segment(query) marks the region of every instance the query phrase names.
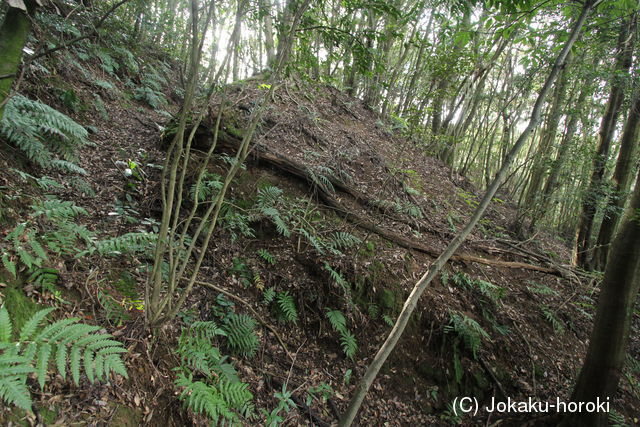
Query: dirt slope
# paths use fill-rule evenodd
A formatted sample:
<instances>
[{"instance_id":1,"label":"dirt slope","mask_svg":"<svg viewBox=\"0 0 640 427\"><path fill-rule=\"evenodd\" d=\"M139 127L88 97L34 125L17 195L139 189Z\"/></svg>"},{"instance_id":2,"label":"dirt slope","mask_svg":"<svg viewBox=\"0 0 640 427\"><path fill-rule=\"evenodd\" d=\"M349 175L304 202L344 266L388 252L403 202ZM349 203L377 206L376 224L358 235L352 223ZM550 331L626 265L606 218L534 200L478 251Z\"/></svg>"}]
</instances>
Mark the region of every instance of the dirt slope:
<instances>
[{"instance_id":1,"label":"dirt slope","mask_svg":"<svg viewBox=\"0 0 640 427\"><path fill-rule=\"evenodd\" d=\"M470 215L478 199L473 186L428 155L427 148L402 135L404 123L384 121L358 101L328 87L290 81L279 88L266 113L247 167L231 188L228 211L238 214L254 208L259 190L272 186L283 190L276 207L292 226L288 237L282 234L269 216L253 216L247 223L253 233L243 234L228 216L211 246L200 278L243 300L234 302L238 312L248 312L247 305L278 332L292 357L288 356L272 331L261 327L259 352L252 358L233 358L244 382L249 382L256 408L272 409L277 403L273 394L287 384L300 407L287 415L287 425L330 424L344 408L357 382L386 335L412 285ZM567 396L584 353L596 296L592 281L576 277L561 266L569 258L565 248L550 239L517 242L508 230L514 212L502 195L447 269L446 273L425 293L409 330L371 390L359 418L360 425L414 425L485 424L486 416L458 419L448 405L456 396L473 395L483 400L505 393L513 398L534 397L543 401ZM60 282L75 314L104 326L131 349L127 361L132 379L109 387L84 384L77 388L56 380L37 396L40 408L55 408L58 423L101 421L116 425L141 423L182 425L198 419L183 412L172 384L176 356L166 350L175 345L183 324L211 319L220 300L219 293L204 286L196 289L182 315L163 330L151 352L140 309L129 307L125 319L113 320L99 292L135 301L143 294L145 259L95 257L90 260L57 259ZM95 193L80 190L67 176L56 176L65 186L55 194L85 207L91 214L81 220L91 229L109 237L139 230L152 231L160 213L157 166L163 162L160 126L171 126L166 116L132 98L127 87L88 61L84 67L117 87L107 95L69 65L59 64L58 79L31 78L28 94L65 109L48 88L64 81L88 107L95 93L102 93L108 117L100 117L93 108L68 113L85 126L92 126L94 147L86 148L80 160L89 174L84 178ZM230 87L220 143L222 152L232 152L247 119L265 92L258 79ZM346 358L325 314L327 309L342 310L359 347L353 359ZM274 307L263 303L266 289L292 294L300 317L296 323L280 322ZM629 382L623 382L615 407L627 416L640 413L640 403ZM359 242L331 252L331 238L340 232L355 236ZM219 110L215 102L199 135L199 148L207 146L207 130ZM139 165L144 175L134 183L123 174L129 159ZM324 400L318 391L309 408L305 403L310 387L331 389ZM211 173L223 173L227 166L222 154L210 168ZM16 176L4 170L4 183L20 185ZM265 249L276 261L270 263L258 252ZM636 332L631 348L639 354ZM33 296L46 302L46 295L36 292ZM172 102L165 109L176 111ZM520 426L521 420L506 419ZM260 417L250 423L261 425Z\"/></svg>"}]
</instances>

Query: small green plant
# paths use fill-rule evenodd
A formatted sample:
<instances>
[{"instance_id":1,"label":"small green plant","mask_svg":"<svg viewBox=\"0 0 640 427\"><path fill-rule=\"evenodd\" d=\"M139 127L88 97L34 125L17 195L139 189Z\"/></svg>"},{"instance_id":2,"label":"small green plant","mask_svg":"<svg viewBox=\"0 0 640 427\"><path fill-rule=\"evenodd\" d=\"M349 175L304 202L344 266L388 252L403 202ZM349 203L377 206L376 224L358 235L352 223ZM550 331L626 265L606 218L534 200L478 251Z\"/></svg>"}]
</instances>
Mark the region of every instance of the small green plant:
<instances>
[{"instance_id":1,"label":"small green plant","mask_svg":"<svg viewBox=\"0 0 640 427\"><path fill-rule=\"evenodd\" d=\"M477 358L477 353L480 348L483 341L486 340L490 340L489 334L473 319L463 314L457 313L450 313L450 323L445 326L445 333L455 333L456 337L462 341L468 350L472 352L474 358Z\"/></svg>"},{"instance_id":2,"label":"small green plant","mask_svg":"<svg viewBox=\"0 0 640 427\"><path fill-rule=\"evenodd\" d=\"M287 414L296 406L294 401L292 399L292 392L286 390L286 385L283 384L282 391L274 393L274 395L278 401L278 405L270 412L263 409L262 412L265 417L265 425L269 427L278 427L284 420L281 414L283 412Z\"/></svg>"},{"instance_id":3,"label":"small green plant","mask_svg":"<svg viewBox=\"0 0 640 427\"><path fill-rule=\"evenodd\" d=\"M258 347L259 343L258 337L255 331L257 325L255 320L250 315L231 313L225 317L222 328L227 337L229 348L235 353L247 357L252 357L255 353Z\"/></svg>"},{"instance_id":4,"label":"small green plant","mask_svg":"<svg viewBox=\"0 0 640 427\"><path fill-rule=\"evenodd\" d=\"M127 373L120 355L127 350L109 334L99 333L100 327L79 323L77 318L70 318L56 321L39 330L41 324L53 308L38 311L23 325L20 331L14 331L11 319L4 303L0 308L0 380L0 397L8 404L12 404L26 410L31 410L32 402L27 383L28 374L35 373L41 389L45 386L49 369L53 365L64 380L69 371L75 384L79 385L81 369L90 382L106 380L114 373L127 377Z\"/></svg>"},{"instance_id":5,"label":"small green plant","mask_svg":"<svg viewBox=\"0 0 640 427\"><path fill-rule=\"evenodd\" d=\"M2 261L5 268L15 277L21 264L31 271L39 267L48 259L48 252L59 254L76 255L80 242L87 244L92 244L93 235L90 231L74 222L76 216L88 214L86 210L77 206L72 202L51 198L44 200L37 200L32 206L26 221L18 224L7 234L0 245L3 250Z\"/></svg>"},{"instance_id":6,"label":"small green plant","mask_svg":"<svg viewBox=\"0 0 640 427\"><path fill-rule=\"evenodd\" d=\"M96 241L93 246L86 251L81 253L80 256L96 252L101 255L110 256L118 256L126 254L145 254L151 251L157 239L157 234L148 232L131 232L119 236Z\"/></svg>"},{"instance_id":7,"label":"small green plant","mask_svg":"<svg viewBox=\"0 0 640 427\"><path fill-rule=\"evenodd\" d=\"M557 318L555 311L546 305L540 305L540 309L543 315L552 326L555 332L558 333L563 334L565 330L565 325L563 321Z\"/></svg>"},{"instance_id":8,"label":"small green plant","mask_svg":"<svg viewBox=\"0 0 640 427\"><path fill-rule=\"evenodd\" d=\"M463 375L462 363L460 358L461 344L465 346L467 350L471 351L474 359L477 359L477 353L481 346L484 340L490 340L489 334L473 319L463 314L454 312L450 312L450 322L444 329L445 334L454 334L455 336L452 344L453 352L453 359L455 379L457 383L461 382Z\"/></svg>"},{"instance_id":9,"label":"small green plant","mask_svg":"<svg viewBox=\"0 0 640 427\"><path fill-rule=\"evenodd\" d=\"M463 190L459 189L457 193L459 197L461 197L466 204L472 209L476 209L479 203L477 199L477 196L470 192Z\"/></svg>"},{"instance_id":10,"label":"small green plant","mask_svg":"<svg viewBox=\"0 0 640 427\"><path fill-rule=\"evenodd\" d=\"M227 357L222 355L219 350L214 344L215 337L227 335L224 328L220 328L215 322L205 322L197 321L187 328L183 328L179 342L177 352L180 357L181 365L175 368L176 374L175 386L181 390L179 398L184 401L186 406L194 412L205 415L212 421L212 425L228 422L232 424L239 424L241 416L247 418L253 415L252 394L248 389L248 385L240 381L234 366L227 362Z\"/></svg>"},{"instance_id":11,"label":"small green plant","mask_svg":"<svg viewBox=\"0 0 640 427\"><path fill-rule=\"evenodd\" d=\"M352 360L357 350L357 342L355 337L347 328L346 323L346 319L341 311L327 308L326 311L326 316L334 330L340 334L340 343L343 351L348 358Z\"/></svg>"},{"instance_id":12,"label":"small green plant","mask_svg":"<svg viewBox=\"0 0 640 427\"><path fill-rule=\"evenodd\" d=\"M69 173L86 174L85 170L76 164L78 150L89 143L87 130L67 116L52 108L40 102L32 100L20 95L14 95L7 104L3 116L0 122L0 137L4 138L24 153L28 159L38 166L47 169L54 169Z\"/></svg>"},{"instance_id":13,"label":"small green plant","mask_svg":"<svg viewBox=\"0 0 640 427\"><path fill-rule=\"evenodd\" d=\"M293 298L288 291L277 292L276 299L277 313L277 317L285 322L297 323L298 318L298 314L295 302Z\"/></svg>"},{"instance_id":14,"label":"small green plant","mask_svg":"<svg viewBox=\"0 0 640 427\"><path fill-rule=\"evenodd\" d=\"M273 265L277 264L276 263L276 259L268 250L260 248L257 252L260 257L265 260L268 264Z\"/></svg>"},{"instance_id":15,"label":"small green plant","mask_svg":"<svg viewBox=\"0 0 640 427\"><path fill-rule=\"evenodd\" d=\"M496 304L505 296L505 288L498 286L486 281L478 279L473 279L464 273L462 271L451 276L451 280L458 286L465 287L478 294L487 298L495 304ZM449 277L443 274L441 277L444 283L449 280Z\"/></svg>"},{"instance_id":16,"label":"small green plant","mask_svg":"<svg viewBox=\"0 0 640 427\"><path fill-rule=\"evenodd\" d=\"M532 292L540 295L544 295L559 296L559 292L551 288L548 285L530 281L527 282L531 285L526 286L528 290Z\"/></svg>"},{"instance_id":17,"label":"small green plant","mask_svg":"<svg viewBox=\"0 0 640 427\"><path fill-rule=\"evenodd\" d=\"M324 269L329 272L329 274L332 280L341 287L344 293L347 297L347 300L350 301L351 289L351 285L343 276L340 272L334 269L326 262L324 262Z\"/></svg>"},{"instance_id":18,"label":"small green plant","mask_svg":"<svg viewBox=\"0 0 640 427\"><path fill-rule=\"evenodd\" d=\"M330 385L323 382L319 386L311 387L307 390L307 394L306 401L307 406L311 406L314 400L319 396L321 401L324 403L334 394L334 392ZM351 372L351 369L346 372ZM345 382L348 384L348 381Z\"/></svg>"}]
</instances>

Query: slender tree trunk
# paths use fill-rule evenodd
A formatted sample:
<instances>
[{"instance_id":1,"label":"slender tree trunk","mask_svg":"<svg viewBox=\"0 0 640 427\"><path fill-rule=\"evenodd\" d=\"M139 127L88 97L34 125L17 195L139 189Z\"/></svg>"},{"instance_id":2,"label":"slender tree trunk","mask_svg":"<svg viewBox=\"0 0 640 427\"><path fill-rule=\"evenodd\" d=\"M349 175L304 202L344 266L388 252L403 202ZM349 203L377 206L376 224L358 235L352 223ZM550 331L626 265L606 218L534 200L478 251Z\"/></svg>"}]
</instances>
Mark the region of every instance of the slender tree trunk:
<instances>
[{"instance_id":1,"label":"slender tree trunk","mask_svg":"<svg viewBox=\"0 0 640 427\"><path fill-rule=\"evenodd\" d=\"M610 244L626 200L626 193L629 191L634 167L635 155L637 151L640 125L640 91L636 91L635 96L629 111L622 136L620 149L616 166L612 179L613 194L609 197L609 201L600 230L593 259L593 265L595 269L603 270L606 265Z\"/></svg>"},{"instance_id":2,"label":"slender tree trunk","mask_svg":"<svg viewBox=\"0 0 640 427\"><path fill-rule=\"evenodd\" d=\"M543 103L564 62L569 51L575 42L594 3L589 1L584 3L580 15L577 19L569 36L558 56L537 98L528 124L509 153L500 170L486 192L473 215L465 227L449 244L442 254L436 259L428 270L415 285L402 310L390 334L378 352L358 385L346 411L340 421L339 426L350 426L354 420L364 398L382 366L395 347L403 332L420 297L426 288L461 244L471 232L484 213L504 179L517 154L525 144L528 138L539 122Z\"/></svg>"},{"instance_id":3,"label":"slender tree trunk","mask_svg":"<svg viewBox=\"0 0 640 427\"><path fill-rule=\"evenodd\" d=\"M541 134L541 138L535 155L528 187L525 195L523 204L519 208L519 210L532 212L538 201L540 192L550 161L550 153L553 142L555 140L559 123L564 106L567 82L568 80L568 66L565 66L560 75L557 82L551 108L544 129Z\"/></svg>"},{"instance_id":4,"label":"slender tree trunk","mask_svg":"<svg viewBox=\"0 0 640 427\"><path fill-rule=\"evenodd\" d=\"M259 4L260 12L263 16L263 20L264 24L263 29L265 40L265 48L267 56L267 67L272 68L276 59L274 39L273 28L273 20L271 15L272 9L272 5L270 0L260 0Z\"/></svg>"},{"instance_id":5,"label":"slender tree trunk","mask_svg":"<svg viewBox=\"0 0 640 427\"><path fill-rule=\"evenodd\" d=\"M631 67L636 23L636 15L623 22L618 41L618 53L612 81L611 90L605 113L601 122L599 134L599 144L593 164L591 179L582 203L582 213L580 217L580 222L577 232L576 253L577 264L582 267L587 267L591 258L591 238L594 227L594 220L598 207L604 198L603 187L603 181L606 170L606 164L608 160L613 136L624 97L624 91L629 69Z\"/></svg>"}]
</instances>

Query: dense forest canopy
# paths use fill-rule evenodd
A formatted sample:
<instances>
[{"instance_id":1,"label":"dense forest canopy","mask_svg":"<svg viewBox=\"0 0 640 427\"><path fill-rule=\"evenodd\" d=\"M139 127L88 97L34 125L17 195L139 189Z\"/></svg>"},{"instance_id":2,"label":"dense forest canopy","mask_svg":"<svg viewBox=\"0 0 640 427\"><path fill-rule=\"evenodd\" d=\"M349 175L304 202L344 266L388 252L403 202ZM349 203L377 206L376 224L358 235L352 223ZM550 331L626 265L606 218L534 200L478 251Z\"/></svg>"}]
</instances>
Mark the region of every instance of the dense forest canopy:
<instances>
[{"instance_id":1,"label":"dense forest canopy","mask_svg":"<svg viewBox=\"0 0 640 427\"><path fill-rule=\"evenodd\" d=\"M640 45L639 0L392 0L108 0L7 0L0 5L0 250L0 399L0 421L15 423L65 423L62 412L89 404L102 422L182 425L201 422L261 425L490 424L496 414L468 415L458 399L469 395L484 404L493 398L583 402L611 401L614 410L508 414L497 415L497 422L571 426L637 423L640 406L640 374L637 295L640 287ZM73 381L72 399L62 404L49 398L66 392ZM78 412L65 422L90 422Z\"/></svg>"}]
</instances>

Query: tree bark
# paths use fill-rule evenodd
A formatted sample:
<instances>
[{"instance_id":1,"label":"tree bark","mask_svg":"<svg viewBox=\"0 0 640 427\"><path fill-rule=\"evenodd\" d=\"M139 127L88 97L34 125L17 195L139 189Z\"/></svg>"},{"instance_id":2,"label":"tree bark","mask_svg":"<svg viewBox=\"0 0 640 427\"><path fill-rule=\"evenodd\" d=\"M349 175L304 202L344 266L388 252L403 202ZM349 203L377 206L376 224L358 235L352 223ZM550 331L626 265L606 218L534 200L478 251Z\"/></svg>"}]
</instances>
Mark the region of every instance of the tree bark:
<instances>
[{"instance_id":1,"label":"tree bark","mask_svg":"<svg viewBox=\"0 0 640 427\"><path fill-rule=\"evenodd\" d=\"M450 243L447 247L415 285L402 310L390 334L378 352L358 385L346 411L340 421L339 426L351 426L364 398L382 366L395 347L403 332L420 297L426 288L471 232L484 213L504 179L516 156L528 139L531 133L539 123L543 103L564 62L569 51L575 42L591 9L593 8L594 1L585 2L569 36L558 56L535 102L529 122L508 154L506 159L494 180L487 190L472 217L464 228Z\"/></svg>"},{"instance_id":2,"label":"tree bark","mask_svg":"<svg viewBox=\"0 0 640 427\"><path fill-rule=\"evenodd\" d=\"M640 126L640 91L637 90L630 108L621 139L621 144L616 166L612 179L613 194L610 195L608 204L599 233L593 259L593 265L595 269L603 270L606 265L610 244L626 200L626 193L629 191L634 167L634 161L638 145L638 137Z\"/></svg>"},{"instance_id":3,"label":"tree bark","mask_svg":"<svg viewBox=\"0 0 640 427\"><path fill-rule=\"evenodd\" d=\"M18 72L22 59L22 52L25 44L31 31L31 20L29 16L35 12L35 2L31 1L27 1L28 12L10 6L0 28L0 119L2 118L5 106L12 89L14 82L18 76Z\"/></svg>"},{"instance_id":4,"label":"tree bark","mask_svg":"<svg viewBox=\"0 0 640 427\"><path fill-rule=\"evenodd\" d=\"M575 402L611 401L616 393L624 362L632 315L640 285L640 172L636 180L635 191L629 208L629 214L623 222L611 248L610 259L607 264L592 332L586 357L571 398ZM568 415L562 422L561 426L608 426L608 412L591 413L584 411Z\"/></svg>"},{"instance_id":5,"label":"tree bark","mask_svg":"<svg viewBox=\"0 0 640 427\"><path fill-rule=\"evenodd\" d=\"M594 220L598 207L605 196L602 188L603 180L606 170L606 164L609 157L613 135L623 100L627 77L632 61L636 23L636 15L623 22L620 32L618 42L618 52L612 80L611 90L605 113L601 122L599 133L599 144L593 163L592 173L589 185L582 202L582 212L580 218L580 223L577 231L576 250L576 260L578 265L584 268L590 267L589 265L592 254L591 247L591 238L594 227Z\"/></svg>"}]
</instances>

